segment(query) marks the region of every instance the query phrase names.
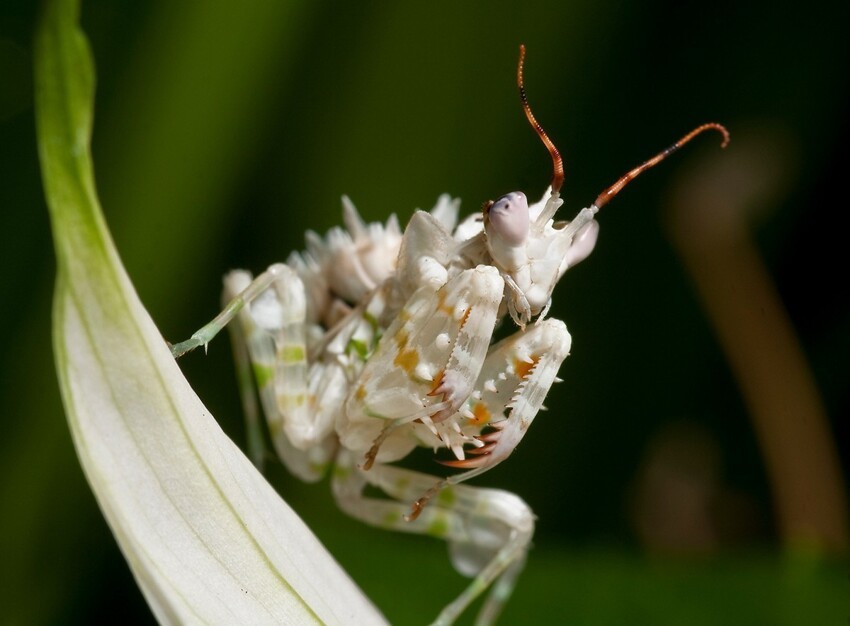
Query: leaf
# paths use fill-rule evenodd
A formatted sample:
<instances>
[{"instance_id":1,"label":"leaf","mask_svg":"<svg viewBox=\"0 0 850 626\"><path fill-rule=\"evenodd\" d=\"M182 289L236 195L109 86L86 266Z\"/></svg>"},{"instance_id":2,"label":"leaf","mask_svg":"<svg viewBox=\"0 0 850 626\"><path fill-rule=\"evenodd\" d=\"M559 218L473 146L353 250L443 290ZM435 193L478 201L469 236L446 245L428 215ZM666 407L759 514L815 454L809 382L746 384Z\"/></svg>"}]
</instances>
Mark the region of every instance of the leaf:
<instances>
[{"instance_id":1,"label":"leaf","mask_svg":"<svg viewBox=\"0 0 850 626\"><path fill-rule=\"evenodd\" d=\"M89 148L92 123L94 72L87 41L76 25L79 8L76 0L47 1L36 35L36 110L40 160L59 266L54 301L54 348L63 400L78 456L101 508L151 608L160 622L270 623L384 623L380 615L308 529L222 431L189 386L135 292L109 236L96 195Z\"/></svg>"}]
</instances>

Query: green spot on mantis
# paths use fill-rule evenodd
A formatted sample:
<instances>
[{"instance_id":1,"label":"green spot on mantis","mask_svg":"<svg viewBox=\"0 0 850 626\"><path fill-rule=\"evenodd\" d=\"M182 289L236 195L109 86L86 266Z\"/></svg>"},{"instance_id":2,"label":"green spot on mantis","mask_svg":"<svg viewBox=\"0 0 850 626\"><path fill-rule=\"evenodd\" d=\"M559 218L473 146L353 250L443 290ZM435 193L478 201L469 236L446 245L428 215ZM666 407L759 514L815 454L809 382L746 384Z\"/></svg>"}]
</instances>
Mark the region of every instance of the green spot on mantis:
<instances>
[{"instance_id":1,"label":"green spot on mantis","mask_svg":"<svg viewBox=\"0 0 850 626\"><path fill-rule=\"evenodd\" d=\"M438 494L436 500L438 504L445 507L449 507L453 506L456 501L456 495L454 491L451 487L444 487Z\"/></svg>"},{"instance_id":2,"label":"green spot on mantis","mask_svg":"<svg viewBox=\"0 0 850 626\"><path fill-rule=\"evenodd\" d=\"M255 363L254 362L253 367L254 374L258 388L262 389L274 379L274 367Z\"/></svg>"},{"instance_id":3,"label":"green spot on mantis","mask_svg":"<svg viewBox=\"0 0 850 626\"><path fill-rule=\"evenodd\" d=\"M305 352L303 346L297 345L290 345L285 347L281 350L280 357L283 363L297 363L305 360Z\"/></svg>"},{"instance_id":4,"label":"green spot on mantis","mask_svg":"<svg viewBox=\"0 0 850 626\"><path fill-rule=\"evenodd\" d=\"M431 521L426 531L428 535L438 538L446 537L449 529L448 523L446 518L442 516L438 516Z\"/></svg>"}]
</instances>

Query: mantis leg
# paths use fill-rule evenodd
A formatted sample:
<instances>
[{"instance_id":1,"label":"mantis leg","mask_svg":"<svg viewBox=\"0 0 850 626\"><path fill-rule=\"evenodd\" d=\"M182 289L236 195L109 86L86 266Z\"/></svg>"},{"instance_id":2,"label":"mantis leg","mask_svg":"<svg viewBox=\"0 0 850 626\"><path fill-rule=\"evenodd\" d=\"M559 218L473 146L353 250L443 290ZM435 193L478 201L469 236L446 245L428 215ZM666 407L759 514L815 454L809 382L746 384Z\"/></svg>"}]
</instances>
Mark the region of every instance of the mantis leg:
<instances>
[{"instance_id":1,"label":"mantis leg","mask_svg":"<svg viewBox=\"0 0 850 626\"><path fill-rule=\"evenodd\" d=\"M189 339L172 347L172 354L179 356L199 346L206 346L227 324L231 328L241 392L246 413L254 463L262 463L261 434L250 370L265 413L271 437L277 452L292 473L307 481L319 480L335 454L336 441L333 432L333 417L342 401L347 387L343 373L323 364L308 365L305 324L306 308L305 285L294 270L284 264L276 264L255 278L245 271L233 271L226 276L223 297L227 302L222 312ZM324 393L320 403L316 399L316 390L324 386L338 394ZM331 408L317 411L317 404Z\"/></svg>"},{"instance_id":2,"label":"mantis leg","mask_svg":"<svg viewBox=\"0 0 850 626\"><path fill-rule=\"evenodd\" d=\"M478 617L478 624L489 624L495 620L509 596L522 569L534 530L534 517L529 507L516 495L500 490L457 485L444 488L420 515L408 522L409 503L434 484L436 477L376 462L369 471L358 469L354 456L350 451L340 450L332 483L335 497L340 507L351 516L373 526L398 531L429 535L447 540L454 566L461 573L474 579L457 598L444 608L434 623L443 625L452 623L480 594L490 587L490 593ZM367 485L382 489L391 499L365 497L363 492Z\"/></svg>"}]
</instances>

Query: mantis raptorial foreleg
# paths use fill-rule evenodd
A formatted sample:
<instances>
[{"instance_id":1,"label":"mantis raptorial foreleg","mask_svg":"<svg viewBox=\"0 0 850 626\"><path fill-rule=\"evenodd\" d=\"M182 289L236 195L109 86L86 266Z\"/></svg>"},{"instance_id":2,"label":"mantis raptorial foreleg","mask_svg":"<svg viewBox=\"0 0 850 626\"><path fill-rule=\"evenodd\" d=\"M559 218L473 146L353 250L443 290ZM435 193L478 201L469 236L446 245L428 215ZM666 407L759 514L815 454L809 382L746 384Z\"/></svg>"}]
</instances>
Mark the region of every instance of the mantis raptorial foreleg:
<instances>
[{"instance_id":1,"label":"mantis raptorial foreleg","mask_svg":"<svg viewBox=\"0 0 850 626\"><path fill-rule=\"evenodd\" d=\"M337 426L342 445L352 450L369 451L365 462L367 466L376 459L383 461L394 460L406 455L419 442L400 426L414 422L439 423L454 415L470 394L486 355L501 300L503 282L497 270L489 266L479 266L461 272L436 291L426 285L412 295L383 335L375 352L365 365L346 402L344 416Z\"/></svg>"}]
</instances>

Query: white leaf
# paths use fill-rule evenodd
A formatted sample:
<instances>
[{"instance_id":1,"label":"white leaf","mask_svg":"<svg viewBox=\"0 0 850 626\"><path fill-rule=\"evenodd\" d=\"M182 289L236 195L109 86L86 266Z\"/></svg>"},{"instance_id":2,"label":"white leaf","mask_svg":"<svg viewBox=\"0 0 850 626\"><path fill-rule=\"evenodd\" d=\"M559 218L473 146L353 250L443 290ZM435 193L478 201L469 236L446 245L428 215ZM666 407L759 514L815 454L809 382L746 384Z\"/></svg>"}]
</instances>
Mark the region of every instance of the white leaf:
<instances>
[{"instance_id":1,"label":"white leaf","mask_svg":"<svg viewBox=\"0 0 850 626\"><path fill-rule=\"evenodd\" d=\"M221 429L188 385L159 334L128 284L123 285L127 310L105 310L96 296L97 286L76 290L60 283L56 305L56 348L67 412L80 459L104 513L152 609L161 622L255 623L379 623L383 620L295 513L286 505ZM89 298L79 299L80 291L88 292Z\"/></svg>"},{"instance_id":2,"label":"white leaf","mask_svg":"<svg viewBox=\"0 0 850 626\"><path fill-rule=\"evenodd\" d=\"M109 236L96 199L89 152L93 75L87 45L76 25L78 6L73 0L46 1L36 41L37 120L42 171L51 217L59 269L54 305L54 347L65 408L79 458L101 508L153 612L161 623L282 624L320 623L343 624L384 624L383 618L307 528L224 433L189 386L128 279Z\"/></svg>"}]
</instances>

